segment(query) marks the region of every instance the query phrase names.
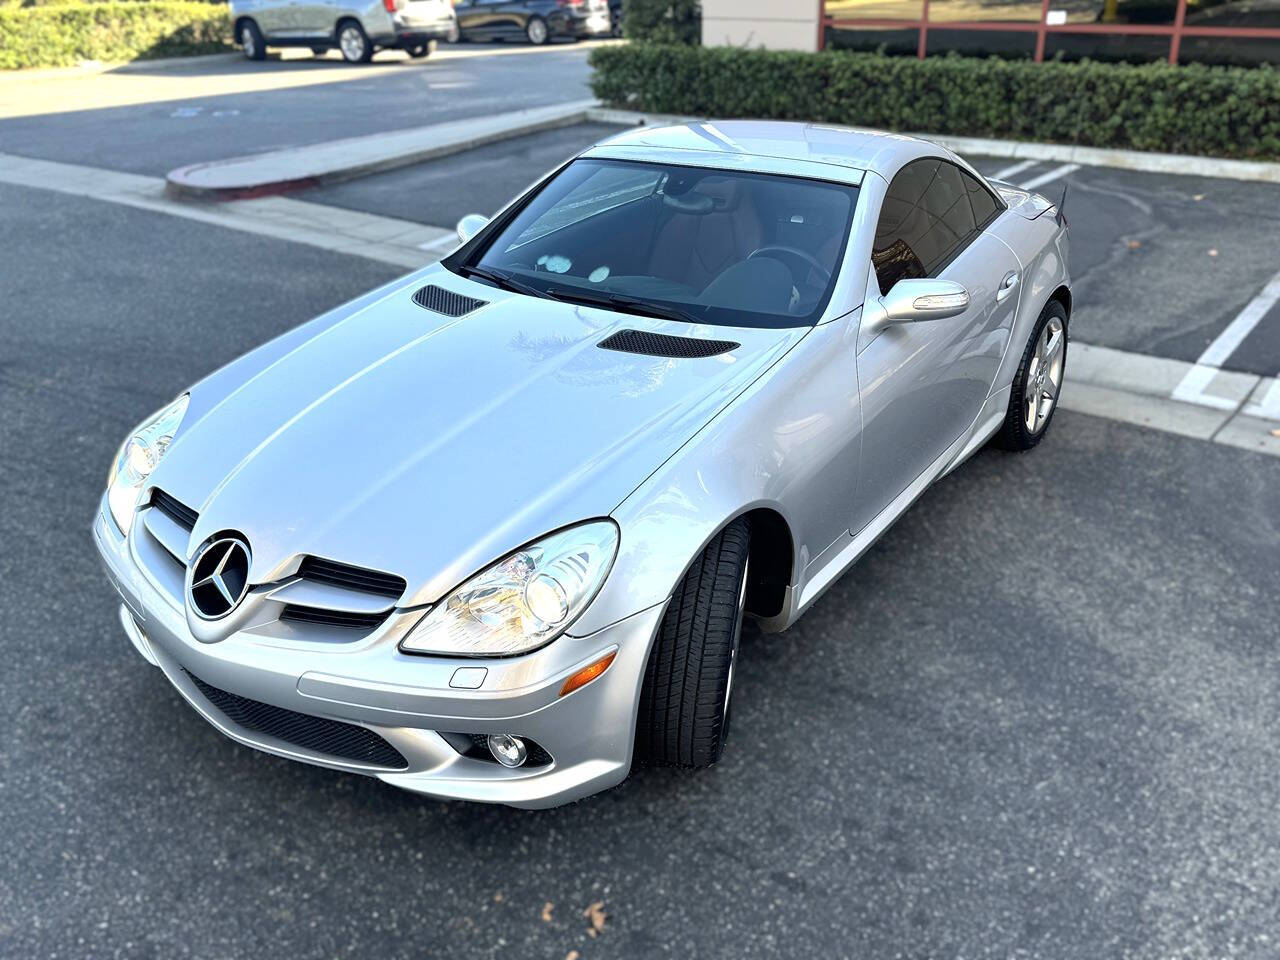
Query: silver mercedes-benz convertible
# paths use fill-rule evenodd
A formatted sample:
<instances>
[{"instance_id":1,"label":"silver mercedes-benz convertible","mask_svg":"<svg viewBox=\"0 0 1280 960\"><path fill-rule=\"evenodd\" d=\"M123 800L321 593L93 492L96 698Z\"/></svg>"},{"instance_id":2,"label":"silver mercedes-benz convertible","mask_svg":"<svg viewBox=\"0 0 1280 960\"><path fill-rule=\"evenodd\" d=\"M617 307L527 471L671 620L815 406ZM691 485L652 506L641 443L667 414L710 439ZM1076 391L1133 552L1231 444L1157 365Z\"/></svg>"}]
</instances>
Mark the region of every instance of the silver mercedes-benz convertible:
<instances>
[{"instance_id":1,"label":"silver mercedes-benz convertible","mask_svg":"<svg viewBox=\"0 0 1280 960\"><path fill-rule=\"evenodd\" d=\"M119 450L93 531L132 643L211 724L238 742L289 758L368 775L423 794L538 808L566 802L620 783L636 760L694 767L713 765L725 748L743 617L775 632L792 624L927 487L988 441L1026 450L1045 437L1062 387L1070 309L1066 225L1058 203L985 178L943 146L903 136L814 125L728 121L637 130L597 145L547 176L491 219L464 217L451 255L303 325L216 371L139 426Z\"/></svg>"}]
</instances>

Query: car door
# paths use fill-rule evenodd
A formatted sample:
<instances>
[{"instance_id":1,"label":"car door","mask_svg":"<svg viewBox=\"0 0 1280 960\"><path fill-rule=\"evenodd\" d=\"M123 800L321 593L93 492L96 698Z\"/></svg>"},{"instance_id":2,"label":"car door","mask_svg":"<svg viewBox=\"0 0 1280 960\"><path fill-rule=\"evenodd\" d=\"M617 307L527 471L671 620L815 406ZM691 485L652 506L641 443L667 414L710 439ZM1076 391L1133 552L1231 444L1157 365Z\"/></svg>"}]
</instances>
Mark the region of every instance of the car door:
<instances>
[{"instance_id":1,"label":"car door","mask_svg":"<svg viewBox=\"0 0 1280 960\"><path fill-rule=\"evenodd\" d=\"M888 293L899 280L931 276L962 283L970 295L966 312L947 319L890 325L859 343L858 367L864 430L861 465L850 530L859 531L932 466L970 428L990 393L1010 335L1018 298L1019 265L1010 248L983 229L1002 212L997 197L964 170L941 158L926 158L905 165L894 178L884 197L875 235L867 300ZM862 318L865 324L875 312L864 306Z\"/></svg>"},{"instance_id":2,"label":"car door","mask_svg":"<svg viewBox=\"0 0 1280 960\"><path fill-rule=\"evenodd\" d=\"M345 16L355 16L359 19L360 8L353 4L344 3L344 0L294 0L294 21L292 25L296 37L325 38L334 34L338 20Z\"/></svg>"},{"instance_id":3,"label":"car door","mask_svg":"<svg viewBox=\"0 0 1280 960\"><path fill-rule=\"evenodd\" d=\"M460 31L465 32L469 39L478 40L487 40L493 37L496 29L500 26L499 11L503 0L469 0L469 2L459 4L455 9Z\"/></svg>"},{"instance_id":4,"label":"car door","mask_svg":"<svg viewBox=\"0 0 1280 960\"><path fill-rule=\"evenodd\" d=\"M290 0L259 0L254 5L250 14L265 37L278 36L288 33L292 19L293 8L290 4Z\"/></svg>"}]
</instances>

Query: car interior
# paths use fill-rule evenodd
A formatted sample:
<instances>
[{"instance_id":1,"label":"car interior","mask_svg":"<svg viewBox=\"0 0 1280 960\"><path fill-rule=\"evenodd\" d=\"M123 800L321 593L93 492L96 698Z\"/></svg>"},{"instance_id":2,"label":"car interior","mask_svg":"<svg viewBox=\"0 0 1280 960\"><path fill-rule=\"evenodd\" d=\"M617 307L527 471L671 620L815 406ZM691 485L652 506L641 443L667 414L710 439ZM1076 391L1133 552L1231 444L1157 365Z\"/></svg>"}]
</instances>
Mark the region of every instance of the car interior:
<instances>
[{"instance_id":1,"label":"car interior","mask_svg":"<svg viewBox=\"0 0 1280 960\"><path fill-rule=\"evenodd\" d=\"M772 318L770 325L794 325L814 319L825 304L845 244L857 189L795 178L658 165L579 160L542 191L489 246L479 264L519 273L522 280L551 282L692 307L710 322L732 323L731 314L754 314Z\"/></svg>"}]
</instances>

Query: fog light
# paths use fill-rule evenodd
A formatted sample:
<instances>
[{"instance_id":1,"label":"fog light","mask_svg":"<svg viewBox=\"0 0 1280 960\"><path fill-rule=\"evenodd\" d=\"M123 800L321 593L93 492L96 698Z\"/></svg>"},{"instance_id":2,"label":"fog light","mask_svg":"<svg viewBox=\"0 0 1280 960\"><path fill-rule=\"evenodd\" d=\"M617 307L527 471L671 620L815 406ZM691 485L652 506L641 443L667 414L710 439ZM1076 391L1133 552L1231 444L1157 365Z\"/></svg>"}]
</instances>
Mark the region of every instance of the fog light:
<instances>
[{"instance_id":1,"label":"fog light","mask_svg":"<svg viewBox=\"0 0 1280 960\"><path fill-rule=\"evenodd\" d=\"M524 764L528 755L527 746L521 738L505 734L488 735L487 744L489 749L495 760L506 767L515 768Z\"/></svg>"}]
</instances>

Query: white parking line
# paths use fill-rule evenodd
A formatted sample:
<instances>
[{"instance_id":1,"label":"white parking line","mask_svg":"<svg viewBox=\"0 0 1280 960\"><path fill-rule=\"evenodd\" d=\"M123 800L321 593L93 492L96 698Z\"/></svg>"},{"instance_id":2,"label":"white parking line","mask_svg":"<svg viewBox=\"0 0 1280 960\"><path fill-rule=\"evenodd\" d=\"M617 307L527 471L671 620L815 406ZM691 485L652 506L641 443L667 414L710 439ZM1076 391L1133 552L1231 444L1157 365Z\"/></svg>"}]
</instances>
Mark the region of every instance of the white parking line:
<instances>
[{"instance_id":1,"label":"white parking line","mask_svg":"<svg viewBox=\"0 0 1280 960\"><path fill-rule=\"evenodd\" d=\"M1080 168L1080 164L1068 163L1059 166L1039 176L1019 185L1022 189L1031 190L1060 178L1068 175Z\"/></svg>"},{"instance_id":2,"label":"white parking line","mask_svg":"<svg viewBox=\"0 0 1280 960\"><path fill-rule=\"evenodd\" d=\"M1221 409L1234 409L1238 403L1204 392L1219 370L1266 314L1280 299L1280 273L1277 273L1206 348L1172 393L1173 399ZM1280 399L1269 394L1260 406L1266 410L1278 403Z\"/></svg>"},{"instance_id":3,"label":"white parking line","mask_svg":"<svg viewBox=\"0 0 1280 960\"><path fill-rule=\"evenodd\" d=\"M1007 167L992 175L991 179L1006 181L1011 177L1027 170L1037 165L1038 160L1025 160Z\"/></svg>"}]
</instances>

